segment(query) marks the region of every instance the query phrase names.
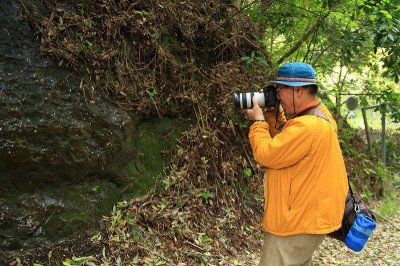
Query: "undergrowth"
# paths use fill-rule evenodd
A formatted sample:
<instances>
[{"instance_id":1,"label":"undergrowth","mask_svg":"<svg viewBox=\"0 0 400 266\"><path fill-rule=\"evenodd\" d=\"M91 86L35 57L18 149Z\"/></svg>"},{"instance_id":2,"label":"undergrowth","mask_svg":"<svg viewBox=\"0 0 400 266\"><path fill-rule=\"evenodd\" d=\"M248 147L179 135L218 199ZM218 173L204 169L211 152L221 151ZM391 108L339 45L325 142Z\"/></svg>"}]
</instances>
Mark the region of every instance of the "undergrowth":
<instances>
[{"instance_id":1,"label":"undergrowth","mask_svg":"<svg viewBox=\"0 0 400 266\"><path fill-rule=\"evenodd\" d=\"M164 172L161 191L151 190L142 197L117 203L109 216L103 219L107 230L91 237L88 246L96 246L99 253L92 256L74 255L66 259L58 249L44 259L57 266L61 261L66 265L239 265L259 249L262 236L260 225L262 213L262 169L253 160L247 137L248 127L243 111L233 109L232 92L253 90L262 87L275 71L252 34L254 27L244 16L220 1L210 0L199 3L162 1L95 1L93 5L77 4L67 7L60 1L42 1L50 11L50 15L41 18L30 16L32 7L26 3L26 15L38 28L41 39L41 52L63 65L87 76L82 86L83 92L88 93L94 88L115 104L135 115L146 116L189 116L195 118L191 127L181 135L177 142L179 149ZM381 196L385 193L384 167L375 167L360 148L357 134L342 123L339 131L347 168L356 187L372 192L371 198Z\"/></svg>"}]
</instances>

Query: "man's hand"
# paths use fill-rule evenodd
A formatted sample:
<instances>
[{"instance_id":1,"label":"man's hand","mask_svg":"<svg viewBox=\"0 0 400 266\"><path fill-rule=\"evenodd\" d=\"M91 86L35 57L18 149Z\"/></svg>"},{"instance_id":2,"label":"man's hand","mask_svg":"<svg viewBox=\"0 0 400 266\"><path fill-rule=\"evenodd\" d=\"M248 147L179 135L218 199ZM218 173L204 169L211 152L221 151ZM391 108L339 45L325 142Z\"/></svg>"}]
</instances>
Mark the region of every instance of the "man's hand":
<instances>
[{"instance_id":1,"label":"man's hand","mask_svg":"<svg viewBox=\"0 0 400 266\"><path fill-rule=\"evenodd\" d=\"M253 108L251 109L247 109L245 110L247 115L250 121L251 120L265 120L264 115L262 110L258 104L257 99L254 95L252 98L253 106Z\"/></svg>"}]
</instances>

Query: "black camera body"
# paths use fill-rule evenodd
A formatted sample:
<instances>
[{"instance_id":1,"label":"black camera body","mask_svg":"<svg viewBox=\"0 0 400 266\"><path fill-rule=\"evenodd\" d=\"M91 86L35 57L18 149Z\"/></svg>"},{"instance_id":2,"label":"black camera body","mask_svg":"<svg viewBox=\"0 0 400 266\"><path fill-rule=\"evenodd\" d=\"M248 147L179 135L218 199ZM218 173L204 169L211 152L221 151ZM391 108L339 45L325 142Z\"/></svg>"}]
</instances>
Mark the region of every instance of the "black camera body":
<instances>
[{"instance_id":1,"label":"black camera body","mask_svg":"<svg viewBox=\"0 0 400 266\"><path fill-rule=\"evenodd\" d=\"M234 105L236 108L247 109L251 109L253 108L252 97L256 96L258 104L261 107L265 107L269 109L275 109L277 106L278 99L277 98L277 90L275 86L270 85L263 88L263 92L256 92L238 93L234 93L233 96Z\"/></svg>"}]
</instances>

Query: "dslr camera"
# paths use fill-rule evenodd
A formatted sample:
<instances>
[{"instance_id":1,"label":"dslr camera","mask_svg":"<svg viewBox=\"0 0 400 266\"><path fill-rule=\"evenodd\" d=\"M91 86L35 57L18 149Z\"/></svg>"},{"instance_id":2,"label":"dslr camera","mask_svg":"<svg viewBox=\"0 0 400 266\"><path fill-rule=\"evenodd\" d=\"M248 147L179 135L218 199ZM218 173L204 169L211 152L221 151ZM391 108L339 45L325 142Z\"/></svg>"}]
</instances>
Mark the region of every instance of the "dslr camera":
<instances>
[{"instance_id":1,"label":"dslr camera","mask_svg":"<svg viewBox=\"0 0 400 266\"><path fill-rule=\"evenodd\" d=\"M261 107L265 107L269 109L275 109L277 106L278 99L277 98L277 90L275 86L271 85L263 88L263 92L256 92L238 93L234 93L233 96L234 106L237 108L245 109L249 109L253 108L252 97L256 96L258 104Z\"/></svg>"}]
</instances>

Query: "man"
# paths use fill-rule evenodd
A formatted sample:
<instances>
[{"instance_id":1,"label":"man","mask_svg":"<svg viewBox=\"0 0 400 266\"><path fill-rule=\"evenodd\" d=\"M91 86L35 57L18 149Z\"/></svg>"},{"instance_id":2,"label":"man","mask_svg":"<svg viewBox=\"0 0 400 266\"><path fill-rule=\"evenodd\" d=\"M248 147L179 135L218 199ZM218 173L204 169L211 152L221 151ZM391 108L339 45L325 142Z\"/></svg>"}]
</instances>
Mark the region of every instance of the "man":
<instances>
[{"instance_id":1,"label":"man","mask_svg":"<svg viewBox=\"0 0 400 266\"><path fill-rule=\"evenodd\" d=\"M299 62L285 64L279 69L277 79L273 82L277 87L277 97L287 116L288 120L280 113L282 124L281 129L276 121L276 111L262 110L259 106L255 97L253 97L253 109L246 110L247 116L253 123L250 128L249 138L255 160L267 168L264 177L264 215L262 225L266 232L263 250L261 256L260 265L311 265L312 255L327 234L340 228L343 215L348 186L345 166L338 140L336 123L328 109L316 96L318 89L315 72L310 65Z\"/></svg>"}]
</instances>

